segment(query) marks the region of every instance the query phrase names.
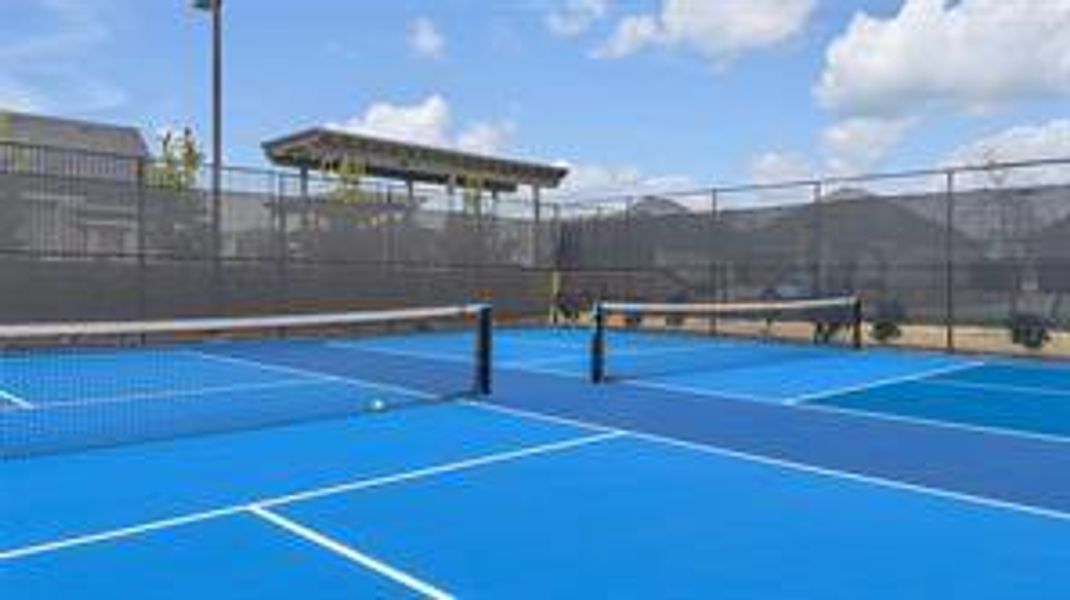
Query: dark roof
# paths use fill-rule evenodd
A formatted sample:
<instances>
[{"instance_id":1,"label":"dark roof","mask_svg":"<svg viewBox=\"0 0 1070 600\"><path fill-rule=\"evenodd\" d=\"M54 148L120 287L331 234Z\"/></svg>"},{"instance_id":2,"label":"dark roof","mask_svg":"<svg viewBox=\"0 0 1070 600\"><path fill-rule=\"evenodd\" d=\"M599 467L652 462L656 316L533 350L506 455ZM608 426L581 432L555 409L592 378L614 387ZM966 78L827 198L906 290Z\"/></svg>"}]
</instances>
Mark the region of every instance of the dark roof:
<instances>
[{"instance_id":1,"label":"dark roof","mask_svg":"<svg viewBox=\"0 0 1070 600\"><path fill-rule=\"evenodd\" d=\"M313 128L264 142L263 147L270 162L281 166L323 170L335 168L343 160L353 160L364 166L366 174L377 177L443 185L447 184L452 176L456 178L457 184L463 187L478 187L501 191L514 191L521 185L533 185L545 188L556 188L569 171L565 168L512 159L507 159L320 128Z\"/></svg>"},{"instance_id":2,"label":"dark roof","mask_svg":"<svg viewBox=\"0 0 1070 600\"><path fill-rule=\"evenodd\" d=\"M0 141L15 142L33 146L72 150L146 159L150 152L138 128L94 122L0 110Z\"/></svg>"}]
</instances>

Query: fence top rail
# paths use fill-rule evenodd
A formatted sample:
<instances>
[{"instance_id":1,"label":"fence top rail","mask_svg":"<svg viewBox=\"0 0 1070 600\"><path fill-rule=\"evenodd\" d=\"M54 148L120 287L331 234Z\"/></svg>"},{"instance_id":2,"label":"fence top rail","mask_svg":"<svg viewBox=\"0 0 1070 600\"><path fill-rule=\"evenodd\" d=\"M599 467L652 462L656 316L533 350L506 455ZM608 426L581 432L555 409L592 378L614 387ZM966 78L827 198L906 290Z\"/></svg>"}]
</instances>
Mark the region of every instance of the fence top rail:
<instances>
[{"instance_id":1,"label":"fence top rail","mask_svg":"<svg viewBox=\"0 0 1070 600\"><path fill-rule=\"evenodd\" d=\"M648 196L708 196L712 198L722 194L771 191L806 187L819 188L827 185L908 179L922 177L943 176L999 170L1032 168L1050 166L1070 166L1070 156L977 164L964 164L930 168L836 176L832 175L764 183L733 184L699 187L643 191L629 193L623 192L606 195L555 200L554 204L564 207L583 206L616 203L626 203Z\"/></svg>"},{"instance_id":2,"label":"fence top rail","mask_svg":"<svg viewBox=\"0 0 1070 600\"><path fill-rule=\"evenodd\" d=\"M975 164L962 164L930 168L836 176L832 175L764 183L728 184L699 187L614 193L599 195L546 198L546 204L560 208L585 207L616 203L626 204L647 196L707 196L712 199L720 195L750 192L764 192L807 187L813 188L819 193L822 186L865 182L898 180L921 177L942 176L952 177L957 174L973 173L1000 170L1058 166L1070 166L1070 156ZM0 148L19 148L29 151L52 152L73 156L133 163L142 167L161 163L161 158L26 142L12 139L0 139ZM273 180L271 187L277 187L281 182L303 179L312 184L333 184L339 182L339 177L324 173L305 174L283 169L237 165L221 165L223 173L250 176L262 176ZM367 180L369 190L404 190L404 185L385 181ZM502 201L532 203L531 199L503 198ZM207 170L215 168L212 163L206 162L198 167Z\"/></svg>"}]
</instances>

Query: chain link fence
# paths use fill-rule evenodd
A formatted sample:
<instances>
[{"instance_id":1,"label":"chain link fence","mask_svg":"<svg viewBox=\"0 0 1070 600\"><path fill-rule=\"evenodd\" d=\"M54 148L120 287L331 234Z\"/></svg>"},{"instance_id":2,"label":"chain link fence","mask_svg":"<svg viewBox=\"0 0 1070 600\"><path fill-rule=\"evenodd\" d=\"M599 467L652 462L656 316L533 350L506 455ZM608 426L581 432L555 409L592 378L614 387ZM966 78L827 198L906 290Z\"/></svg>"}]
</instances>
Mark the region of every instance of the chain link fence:
<instances>
[{"instance_id":1,"label":"chain link fence","mask_svg":"<svg viewBox=\"0 0 1070 600\"><path fill-rule=\"evenodd\" d=\"M163 165L139 158L2 143L0 151L0 321L156 318L407 306L493 300L503 315L544 318L555 299L585 305L597 299L678 301L774 299L857 294L864 299L871 343L988 352L1018 352L1070 358L1070 159L871 176L555 202L538 208L526 199L469 192L448 195L435 188L409 188L265 170L225 168L217 223L207 171L177 184Z\"/></svg>"},{"instance_id":2,"label":"chain link fence","mask_svg":"<svg viewBox=\"0 0 1070 600\"><path fill-rule=\"evenodd\" d=\"M870 343L944 349L1070 357L1070 159L903 173L588 200L565 209L559 258L569 294L577 298L608 298L639 301L716 301L806 298L856 293L864 300Z\"/></svg>"},{"instance_id":3,"label":"chain link fence","mask_svg":"<svg viewBox=\"0 0 1070 600\"><path fill-rule=\"evenodd\" d=\"M468 302L476 298L492 298L506 315L545 315L549 300L550 260L539 256L539 239L552 240L551 227L538 225L530 202L471 191L450 197L437 190L362 183L358 186L327 176L308 177L277 171L224 168L218 223L213 217L214 193L203 184L211 180L206 168L186 182L178 182L164 165L143 159L7 143L0 145L0 271L6 292L0 298L0 319L8 322L54 320L124 319L408 306Z\"/></svg>"}]
</instances>

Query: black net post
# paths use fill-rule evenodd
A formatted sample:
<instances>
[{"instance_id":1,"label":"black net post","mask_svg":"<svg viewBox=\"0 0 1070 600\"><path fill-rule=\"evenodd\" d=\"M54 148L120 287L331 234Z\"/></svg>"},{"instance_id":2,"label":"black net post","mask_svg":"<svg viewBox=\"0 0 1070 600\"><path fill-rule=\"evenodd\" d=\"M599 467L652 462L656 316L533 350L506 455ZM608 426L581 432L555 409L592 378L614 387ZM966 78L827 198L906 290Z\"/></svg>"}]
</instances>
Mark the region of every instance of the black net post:
<instances>
[{"instance_id":1,"label":"black net post","mask_svg":"<svg viewBox=\"0 0 1070 600\"><path fill-rule=\"evenodd\" d=\"M605 334L606 318L605 311L601 303L596 303L593 311L592 318L591 359L591 372L590 374L592 382L596 384L603 383L605 379Z\"/></svg>"},{"instance_id":2,"label":"black net post","mask_svg":"<svg viewBox=\"0 0 1070 600\"><path fill-rule=\"evenodd\" d=\"M490 304L479 305L477 312L477 337L475 353L475 393L480 396L487 396L491 394L492 388L492 359L493 327L493 309Z\"/></svg>"}]
</instances>

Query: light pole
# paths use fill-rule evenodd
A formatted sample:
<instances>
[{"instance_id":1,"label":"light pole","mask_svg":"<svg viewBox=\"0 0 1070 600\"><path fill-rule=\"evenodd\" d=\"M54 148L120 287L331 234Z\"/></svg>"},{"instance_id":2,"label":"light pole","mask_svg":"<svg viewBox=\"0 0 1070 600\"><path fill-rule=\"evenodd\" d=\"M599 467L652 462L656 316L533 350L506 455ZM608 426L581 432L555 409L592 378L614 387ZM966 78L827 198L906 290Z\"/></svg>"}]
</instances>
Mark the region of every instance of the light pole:
<instances>
[{"instance_id":1,"label":"light pole","mask_svg":"<svg viewBox=\"0 0 1070 600\"><path fill-rule=\"evenodd\" d=\"M222 165L222 0L192 0L193 8L210 12L212 17L212 152L211 185L212 200L211 209L211 250L213 264L212 283L217 306L220 299L221 271L221 264L223 248L222 239L222 209L221 205Z\"/></svg>"}]
</instances>

